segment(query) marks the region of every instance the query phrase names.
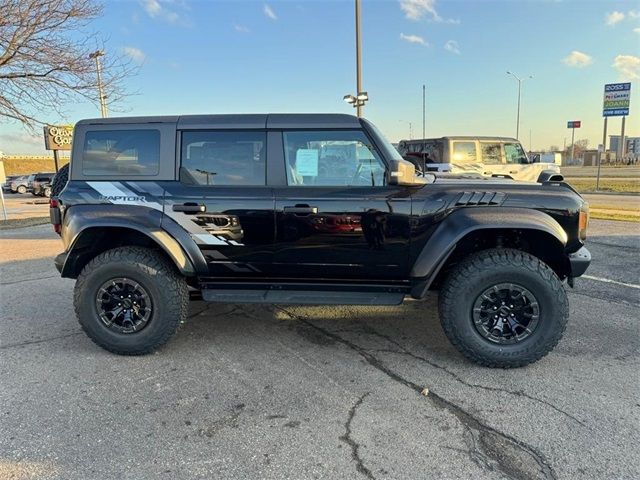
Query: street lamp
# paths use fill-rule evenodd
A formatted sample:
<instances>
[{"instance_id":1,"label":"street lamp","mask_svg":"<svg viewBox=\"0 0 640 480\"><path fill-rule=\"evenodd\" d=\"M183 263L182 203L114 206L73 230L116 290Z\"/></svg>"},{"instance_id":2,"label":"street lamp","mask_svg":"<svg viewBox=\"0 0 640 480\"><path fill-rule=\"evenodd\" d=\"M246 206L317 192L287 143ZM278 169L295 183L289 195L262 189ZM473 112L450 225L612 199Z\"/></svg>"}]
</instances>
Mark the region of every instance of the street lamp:
<instances>
[{"instance_id":1,"label":"street lamp","mask_svg":"<svg viewBox=\"0 0 640 480\"><path fill-rule=\"evenodd\" d=\"M516 135L516 139L519 139L519 133L520 115L521 93L521 85L525 78L520 78L515 74L509 71L505 73L514 77L518 82L518 91L517 114ZM530 79L534 78L533 75L529 75L526 79Z\"/></svg>"},{"instance_id":2,"label":"street lamp","mask_svg":"<svg viewBox=\"0 0 640 480\"><path fill-rule=\"evenodd\" d=\"M104 93L101 74L102 72L102 68L100 60L100 57L105 55L103 50L98 50L88 55L90 59L95 59L97 76L99 98L102 118L108 117L108 113L106 100L106 96Z\"/></svg>"},{"instance_id":3,"label":"street lamp","mask_svg":"<svg viewBox=\"0 0 640 480\"><path fill-rule=\"evenodd\" d=\"M343 98L346 103L351 104L355 108L357 108L358 115L359 117L361 113L361 109L369 99L367 92L359 92L356 96L349 94L344 96Z\"/></svg>"}]
</instances>

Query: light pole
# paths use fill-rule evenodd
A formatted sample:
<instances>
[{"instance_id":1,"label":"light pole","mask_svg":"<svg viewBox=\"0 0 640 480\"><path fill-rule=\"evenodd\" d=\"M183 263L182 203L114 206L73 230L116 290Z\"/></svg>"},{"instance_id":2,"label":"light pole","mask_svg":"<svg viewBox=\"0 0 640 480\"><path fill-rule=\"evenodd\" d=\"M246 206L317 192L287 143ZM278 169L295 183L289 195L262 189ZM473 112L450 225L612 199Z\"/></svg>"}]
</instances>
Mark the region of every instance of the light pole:
<instances>
[{"instance_id":1,"label":"light pole","mask_svg":"<svg viewBox=\"0 0 640 480\"><path fill-rule=\"evenodd\" d=\"M101 66L100 57L105 55L103 50L97 50L89 55L89 59L95 59L97 76L99 98L101 110L101 114L102 118L108 117L108 113L106 100L106 96L104 93L101 74L102 67Z\"/></svg>"},{"instance_id":2,"label":"light pole","mask_svg":"<svg viewBox=\"0 0 640 480\"><path fill-rule=\"evenodd\" d=\"M422 121L422 138L425 139L426 137L426 86L424 83L422 87L423 99L422 97L423 102Z\"/></svg>"},{"instance_id":3,"label":"light pole","mask_svg":"<svg viewBox=\"0 0 640 480\"><path fill-rule=\"evenodd\" d=\"M357 117L361 117L365 103L369 100L368 93L362 90L361 57L361 35L360 20L361 4L360 0L355 0L355 24L356 46L356 95L347 94L342 98L348 103L352 104L356 109Z\"/></svg>"},{"instance_id":4,"label":"light pole","mask_svg":"<svg viewBox=\"0 0 640 480\"><path fill-rule=\"evenodd\" d=\"M513 76L517 80L518 84L518 90L517 113L516 135L516 139L519 139L520 111L521 99L521 88L522 82L526 79L532 79L534 75L530 75L526 78L520 78L515 74L507 70L506 74Z\"/></svg>"}]
</instances>

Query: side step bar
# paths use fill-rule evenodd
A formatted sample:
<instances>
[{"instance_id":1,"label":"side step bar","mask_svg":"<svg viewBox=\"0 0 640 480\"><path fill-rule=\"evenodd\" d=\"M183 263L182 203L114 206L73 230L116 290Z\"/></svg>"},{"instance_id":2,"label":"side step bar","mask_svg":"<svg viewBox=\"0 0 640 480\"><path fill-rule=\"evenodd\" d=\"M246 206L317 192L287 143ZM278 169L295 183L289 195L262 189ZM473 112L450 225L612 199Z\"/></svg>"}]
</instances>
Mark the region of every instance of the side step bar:
<instances>
[{"instance_id":1,"label":"side step bar","mask_svg":"<svg viewBox=\"0 0 640 480\"><path fill-rule=\"evenodd\" d=\"M202 299L208 302L241 303L291 304L296 305L397 305L402 303L405 294L401 292L317 291L293 290L272 290L268 289L258 290L223 289L202 289Z\"/></svg>"}]
</instances>

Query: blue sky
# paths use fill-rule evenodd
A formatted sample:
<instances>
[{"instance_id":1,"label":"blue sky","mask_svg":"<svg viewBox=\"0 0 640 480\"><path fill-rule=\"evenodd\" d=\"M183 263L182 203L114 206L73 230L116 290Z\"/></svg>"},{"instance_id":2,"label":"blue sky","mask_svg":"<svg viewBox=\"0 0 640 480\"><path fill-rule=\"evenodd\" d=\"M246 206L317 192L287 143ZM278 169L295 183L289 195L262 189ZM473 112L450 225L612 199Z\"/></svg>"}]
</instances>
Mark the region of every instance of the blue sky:
<instances>
[{"instance_id":1,"label":"blue sky","mask_svg":"<svg viewBox=\"0 0 640 480\"><path fill-rule=\"evenodd\" d=\"M631 116L627 118L627 135L640 135L640 85L640 3L629 1L530 1L362 0L363 84L370 97L364 113L393 141L409 137L409 121L413 124L414 139L422 132L422 83L427 85L427 137L458 134L515 136L517 82L506 74L507 69L521 76L534 75L523 84L520 138L528 149L530 130L534 150L570 142L571 132L566 127L567 120L582 120L582 126L575 138L587 138L594 149L602 139L602 99L604 83L632 80ZM233 1L145 0L106 2L104 16L90 25L106 39L107 54L128 55L141 66L138 75L128 80L129 89L139 93L127 99L112 115L132 115L252 112L354 112L342 99L342 95L355 92L354 1ZM19 125L2 123L0 127L0 150L9 153L42 153L41 137L31 138ZM51 123L73 123L81 118L99 116L99 110L89 102L66 107L67 118L50 118ZM620 133L620 118L609 120L609 133Z\"/></svg>"}]
</instances>

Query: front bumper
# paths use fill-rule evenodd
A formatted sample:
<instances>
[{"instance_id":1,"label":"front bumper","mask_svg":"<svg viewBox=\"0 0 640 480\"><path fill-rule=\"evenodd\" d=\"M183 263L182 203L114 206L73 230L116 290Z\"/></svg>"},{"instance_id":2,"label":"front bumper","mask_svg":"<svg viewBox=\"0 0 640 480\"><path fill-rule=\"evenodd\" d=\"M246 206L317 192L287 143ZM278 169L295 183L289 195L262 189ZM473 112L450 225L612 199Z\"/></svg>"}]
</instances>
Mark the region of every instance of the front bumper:
<instances>
[{"instance_id":1,"label":"front bumper","mask_svg":"<svg viewBox=\"0 0 640 480\"><path fill-rule=\"evenodd\" d=\"M571 270L570 277L578 277L584 274L588 268L591 262L591 255L588 249L584 246L568 256L570 264Z\"/></svg>"}]
</instances>

